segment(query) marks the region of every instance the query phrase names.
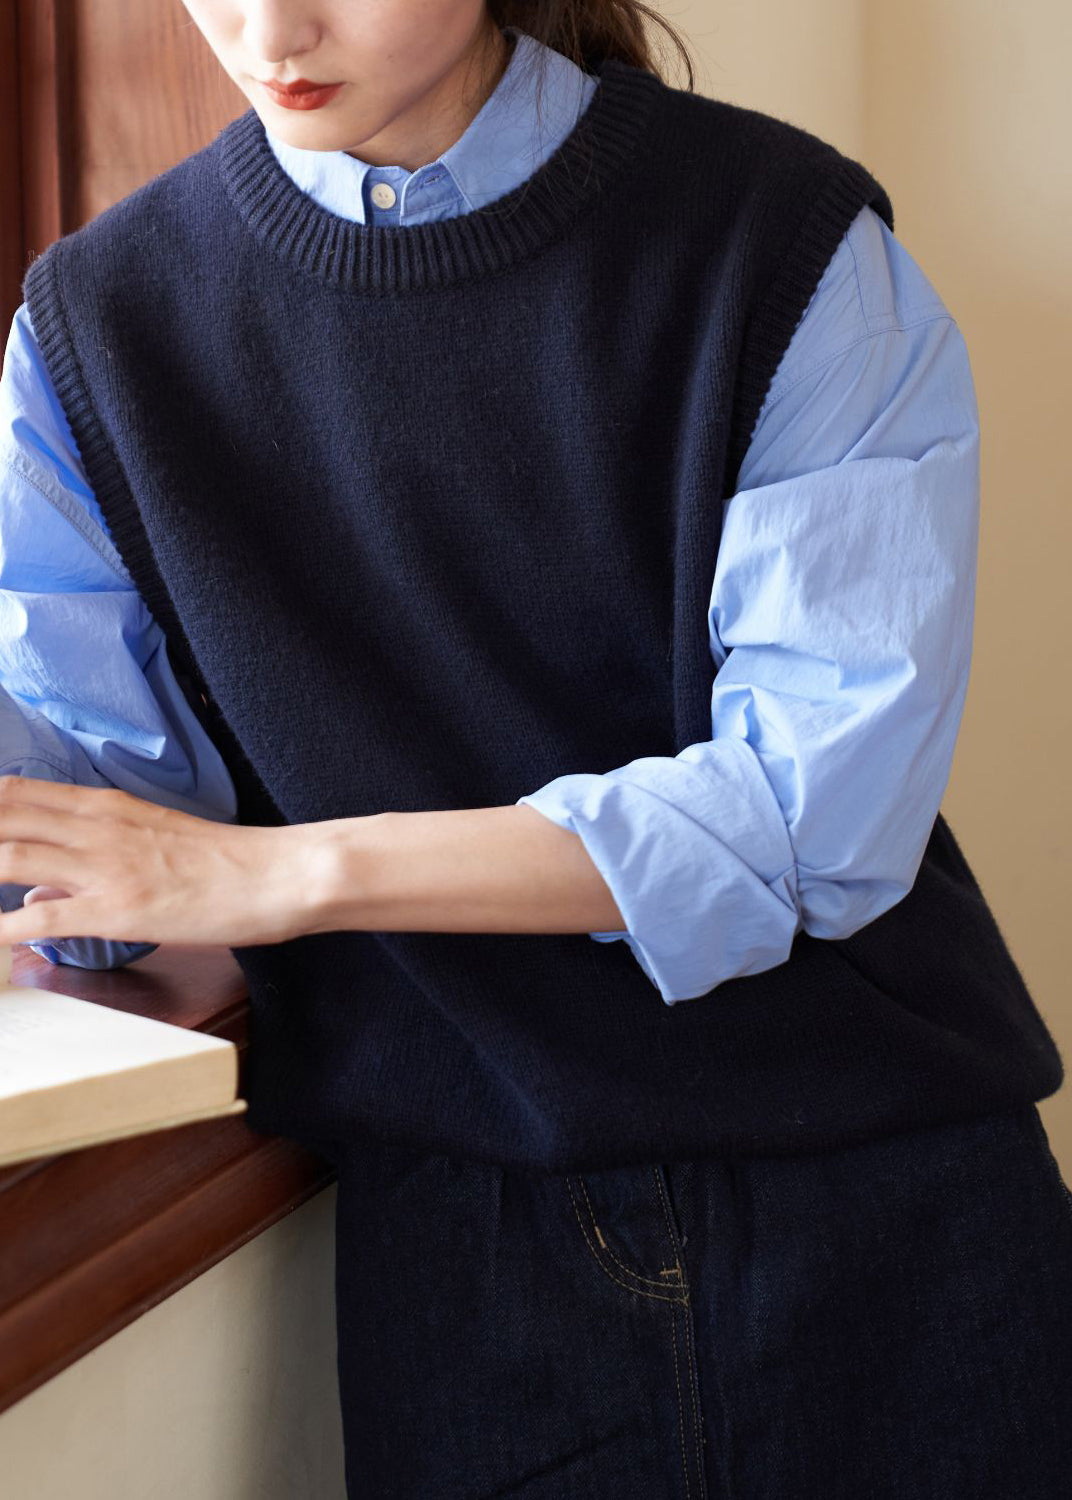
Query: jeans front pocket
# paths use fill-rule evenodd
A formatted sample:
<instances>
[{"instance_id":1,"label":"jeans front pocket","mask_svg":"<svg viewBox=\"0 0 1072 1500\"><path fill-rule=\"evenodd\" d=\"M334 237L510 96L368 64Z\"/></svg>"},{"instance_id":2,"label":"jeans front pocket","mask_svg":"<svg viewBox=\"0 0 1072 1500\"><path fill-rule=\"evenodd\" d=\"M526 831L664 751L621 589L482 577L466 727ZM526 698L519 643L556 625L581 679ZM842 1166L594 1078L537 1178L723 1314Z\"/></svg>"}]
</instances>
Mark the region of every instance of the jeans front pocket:
<instances>
[{"instance_id":1,"label":"jeans front pocket","mask_svg":"<svg viewBox=\"0 0 1072 1500\"><path fill-rule=\"evenodd\" d=\"M652 1397L659 1404L670 1402L666 1416L674 1431L679 1491L684 1500L705 1500L708 1493L704 1455L704 1431L697 1368L694 1320L680 1234L665 1167L658 1163L568 1175L563 1179L584 1260L592 1262L593 1274L616 1287L621 1319L637 1318L660 1330L661 1359L669 1359L675 1380L669 1390L654 1364L648 1373L650 1381L661 1388ZM608 1316L613 1316L614 1296L607 1293Z\"/></svg>"},{"instance_id":2,"label":"jeans front pocket","mask_svg":"<svg viewBox=\"0 0 1072 1500\"><path fill-rule=\"evenodd\" d=\"M645 1165L570 1175L565 1180L581 1236L593 1259L610 1279L625 1290L640 1295L687 1303L688 1292L677 1230L671 1211L664 1167L660 1164Z\"/></svg>"}]
</instances>

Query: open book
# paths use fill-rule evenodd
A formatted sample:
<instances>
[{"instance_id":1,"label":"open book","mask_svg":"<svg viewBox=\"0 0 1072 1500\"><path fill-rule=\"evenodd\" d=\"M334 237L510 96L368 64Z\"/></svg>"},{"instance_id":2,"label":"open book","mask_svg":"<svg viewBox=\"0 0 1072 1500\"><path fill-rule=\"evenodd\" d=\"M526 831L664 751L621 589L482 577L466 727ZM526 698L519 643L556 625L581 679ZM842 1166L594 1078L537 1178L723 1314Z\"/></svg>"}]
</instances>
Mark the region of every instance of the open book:
<instances>
[{"instance_id":1,"label":"open book","mask_svg":"<svg viewBox=\"0 0 1072 1500\"><path fill-rule=\"evenodd\" d=\"M238 1098L238 1051L231 1041L73 997L11 985L11 948L0 944L0 1165L67 1151L113 1139L163 1129L214 1116L244 1112L248 1101Z\"/></svg>"}]
</instances>

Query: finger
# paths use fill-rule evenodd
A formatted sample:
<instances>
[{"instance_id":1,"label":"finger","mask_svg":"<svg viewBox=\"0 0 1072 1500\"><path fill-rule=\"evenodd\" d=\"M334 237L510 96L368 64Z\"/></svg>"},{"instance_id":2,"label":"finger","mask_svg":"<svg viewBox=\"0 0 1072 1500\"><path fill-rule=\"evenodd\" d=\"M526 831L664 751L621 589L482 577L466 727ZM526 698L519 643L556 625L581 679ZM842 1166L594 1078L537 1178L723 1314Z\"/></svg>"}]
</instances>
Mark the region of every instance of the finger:
<instances>
[{"instance_id":1,"label":"finger","mask_svg":"<svg viewBox=\"0 0 1072 1500\"><path fill-rule=\"evenodd\" d=\"M82 936L88 933L106 939L114 937L113 933L97 931L101 917L95 915L93 904L75 897L62 900L42 900L31 907L0 914L0 944L12 945L19 943L46 943L56 939Z\"/></svg>"},{"instance_id":2,"label":"finger","mask_svg":"<svg viewBox=\"0 0 1072 1500\"><path fill-rule=\"evenodd\" d=\"M61 810L39 805L14 805L0 801L0 846L5 841L26 842L83 849L90 847L99 840L99 821L95 827L93 819L73 813L70 809Z\"/></svg>"},{"instance_id":3,"label":"finger","mask_svg":"<svg viewBox=\"0 0 1072 1500\"><path fill-rule=\"evenodd\" d=\"M27 906L43 900L70 897L71 893L58 887L45 886L41 885L33 887L27 891L23 898L23 906Z\"/></svg>"},{"instance_id":4,"label":"finger","mask_svg":"<svg viewBox=\"0 0 1072 1500\"><path fill-rule=\"evenodd\" d=\"M13 883L26 886L43 885L55 885L64 889L79 888L85 883L87 867L84 853L73 852L55 845L8 840L0 843L0 882Z\"/></svg>"},{"instance_id":5,"label":"finger","mask_svg":"<svg viewBox=\"0 0 1072 1500\"><path fill-rule=\"evenodd\" d=\"M33 777L5 775L0 777L0 811L9 806L37 805L80 816L99 816L105 812L120 818L130 818L134 813L150 819L166 817L170 810L111 786L91 787L73 783L48 781Z\"/></svg>"}]
</instances>

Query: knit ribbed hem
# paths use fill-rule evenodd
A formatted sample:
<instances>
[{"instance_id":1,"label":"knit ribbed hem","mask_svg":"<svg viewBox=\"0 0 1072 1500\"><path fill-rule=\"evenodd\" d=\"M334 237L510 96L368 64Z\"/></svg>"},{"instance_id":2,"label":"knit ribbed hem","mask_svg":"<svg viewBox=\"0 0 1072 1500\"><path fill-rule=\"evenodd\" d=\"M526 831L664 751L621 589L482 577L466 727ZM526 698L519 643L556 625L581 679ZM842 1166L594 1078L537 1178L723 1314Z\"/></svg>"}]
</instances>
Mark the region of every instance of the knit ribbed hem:
<instances>
[{"instance_id":1,"label":"knit ribbed hem","mask_svg":"<svg viewBox=\"0 0 1072 1500\"><path fill-rule=\"evenodd\" d=\"M223 182L240 215L259 239L295 267L341 289L389 291L432 289L491 275L538 252L559 237L576 218L615 183L630 181L656 94L667 86L657 75L609 57L594 70L600 84L569 135L529 178L484 207L440 221L392 226L361 224L327 211L296 185L277 160L258 114L252 108L222 130L215 140Z\"/></svg>"}]
</instances>

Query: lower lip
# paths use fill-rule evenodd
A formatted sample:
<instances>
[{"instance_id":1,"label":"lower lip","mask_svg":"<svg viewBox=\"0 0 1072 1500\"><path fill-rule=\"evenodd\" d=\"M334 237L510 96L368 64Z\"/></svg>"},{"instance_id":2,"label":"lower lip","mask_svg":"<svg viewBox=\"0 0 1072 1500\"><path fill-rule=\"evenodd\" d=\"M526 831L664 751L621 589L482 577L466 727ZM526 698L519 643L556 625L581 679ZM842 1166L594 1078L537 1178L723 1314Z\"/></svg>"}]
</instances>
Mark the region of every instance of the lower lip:
<instances>
[{"instance_id":1,"label":"lower lip","mask_svg":"<svg viewBox=\"0 0 1072 1500\"><path fill-rule=\"evenodd\" d=\"M331 101L343 86L342 82L336 85L295 94L282 93L268 85L264 86L271 99L285 109L294 110L313 110L321 107Z\"/></svg>"}]
</instances>

